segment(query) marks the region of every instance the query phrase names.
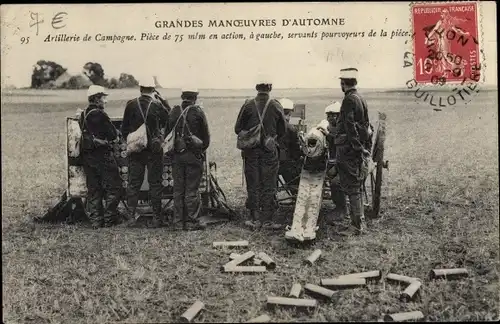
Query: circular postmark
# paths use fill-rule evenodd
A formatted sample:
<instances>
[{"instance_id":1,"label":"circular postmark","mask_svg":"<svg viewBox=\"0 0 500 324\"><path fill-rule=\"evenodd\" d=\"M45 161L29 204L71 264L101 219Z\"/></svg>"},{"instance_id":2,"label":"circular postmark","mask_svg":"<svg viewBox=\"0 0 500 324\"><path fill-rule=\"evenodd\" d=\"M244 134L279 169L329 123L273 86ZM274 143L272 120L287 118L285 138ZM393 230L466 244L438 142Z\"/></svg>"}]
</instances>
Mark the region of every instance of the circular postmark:
<instances>
[{"instance_id":1,"label":"circular postmark","mask_svg":"<svg viewBox=\"0 0 500 324\"><path fill-rule=\"evenodd\" d=\"M410 3L411 40L404 42L410 45L403 58L403 68L412 68L412 78L406 82L405 86L412 92L417 102L426 104L438 111L462 104L468 104L477 96L484 81L485 58L481 46L483 37L482 36L480 6L479 2L462 2L416 3Z\"/></svg>"}]
</instances>

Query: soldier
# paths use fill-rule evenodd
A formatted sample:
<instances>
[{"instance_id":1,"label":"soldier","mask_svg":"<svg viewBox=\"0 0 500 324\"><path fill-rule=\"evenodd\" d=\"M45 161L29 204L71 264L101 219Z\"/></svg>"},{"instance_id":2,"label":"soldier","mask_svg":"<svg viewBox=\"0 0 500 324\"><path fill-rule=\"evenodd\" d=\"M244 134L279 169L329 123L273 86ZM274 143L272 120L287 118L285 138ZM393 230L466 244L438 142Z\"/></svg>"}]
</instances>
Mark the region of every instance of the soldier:
<instances>
[{"instance_id":1,"label":"soldier","mask_svg":"<svg viewBox=\"0 0 500 324\"><path fill-rule=\"evenodd\" d=\"M336 157L340 188L349 198L351 209L351 229L357 234L362 233L364 228L364 207L362 197L362 185L367 175L368 167L368 159L371 147L369 132L370 126L366 101L360 96L356 88L357 82L357 74L358 70L354 68L342 69L340 78L342 90L345 94L341 107L338 123L337 134L335 137Z\"/></svg>"},{"instance_id":2,"label":"soldier","mask_svg":"<svg viewBox=\"0 0 500 324\"><path fill-rule=\"evenodd\" d=\"M81 155L85 174L88 194L87 195L87 207L91 224L94 229L101 227L107 227L112 226L114 222L118 221L118 215L117 208L120 201L121 181L118 166L114 158L110 142L118 142L119 138L119 134L104 109L108 95L103 87L95 85L91 85L88 89L87 94L89 105L80 115L79 123L82 133ZM105 207L102 206L103 198L105 193Z\"/></svg>"},{"instance_id":3,"label":"soldier","mask_svg":"<svg viewBox=\"0 0 500 324\"><path fill-rule=\"evenodd\" d=\"M192 223L196 229L204 228L204 225L200 223L198 219L201 209L201 198L199 192L199 188L203 173L203 165L206 157L205 155L210 143L210 135L206 116L201 106L196 103L198 95L198 89L184 88L181 95L182 102L180 106L176 105L173 109L170 116L166 134L175 131L175 141L174 143L172 173L174 185L174 218L175 222L182 221L183 225L183 229L187 229L187 222Z\"/></svg>"},{"instance_id":4,"label":"soldier","mask_svg":"<svg viewBox=\"0 0 500 324\"><path fill-rule=\"evenodd\" d=\"M278 101L269 97L272 89L272 83L263 79L256 84L257 96L253 99L247 99L241 108L235 126L235 133L239 135L250 130L261 122L262 126L257 145L242 150L247 188L247 195L246 208L250 210L250 219L245 224L254 228L280 229L281 225L274 223L278 206L276 200L278 172L279 168L278 143L285 134L286 124L282 106Z\"/></svg>"},{"instance_id":5,"label":"soldier","mask_svg":"<svg viewBox=\"0 0 500 324\"><path fill-rule=\"evenodd\" d=\"M292 195L296 195L297 193L300 180L300 176L302 165L302 151L299 142L299 137L297 129L294 125L290 124L291 114L294 108L294 102L288 99L284 98L279 100L279 101L283 108L286 124L286 131L285 136L283 136L279 144L279 173L286 182Z\"/></svg>"},{"instance_id":6,"label":"soldier","mask_svg":"<svg viewBox=\"0 0 500 324\"><path fill-rule=\"evenodd\" d=\"M170 109L167 101L161 98L155 88L154 78L150 78L140 83L140 96L127 102L124 113L121 129L122 135L126 140L130 133L135 132L144 122L147 130L147 146L143 151L137 152L131 152L129 155L129 178L127 192L128 204L132 214L129 225L133 225L139 217L136 213L136 209L138 204L138 195L144 179L145 169L147 165L148 174L149 192L151 204L154 213L153 226L157 227L165 224L161 203L161 187L163 168L163 151L161 145L163 141L163 131L168 121L168 113Z\"/></svg>"},{"instance_id":7,"label":"soldier","mask_svg":"<svg viewBox=\"0 0 500 324\"><path fill-rule=\"evenodd\" d=\"M337 168L334 164L328 172L328 176L330 179L330 187L332 200L335 205L335 209L333 211L333 215L332 220L336 218L343 218L347 216L347 206L344 192L342 192L339 181L339 177L337 174ZM335 137L338 131L338 119L340 114L341 104L335 101L325 108L326 119L328 123L326 134L329 150L329 160L331 161L336 159L336 148L334 142Z\"/></svg>"}]
</instances>

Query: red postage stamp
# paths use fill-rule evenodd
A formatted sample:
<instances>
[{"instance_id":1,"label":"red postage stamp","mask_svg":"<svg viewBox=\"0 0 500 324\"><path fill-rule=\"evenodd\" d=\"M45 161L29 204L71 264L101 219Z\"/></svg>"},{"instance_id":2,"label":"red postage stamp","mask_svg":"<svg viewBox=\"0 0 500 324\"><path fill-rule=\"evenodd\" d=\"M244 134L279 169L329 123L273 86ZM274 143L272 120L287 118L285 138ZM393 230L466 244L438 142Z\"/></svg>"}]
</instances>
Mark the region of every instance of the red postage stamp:
<instances>
[{"instance_id":1,"label":"red postage stamp","mask_svg":"<svg viewBox=\"0 0 500 324\"><path fill-rule=\"evenodd\" d=\"M414 35L413 41L414 55L414 77L417 82L423 84L438 84L443 85L449 83L454 84L472 80L476 82L480 80L481 69L478 24L478 9L477 2L462 2L458 3L438 3L416 4L412 6L413 29Z\"/></svg>"}]
</instances>

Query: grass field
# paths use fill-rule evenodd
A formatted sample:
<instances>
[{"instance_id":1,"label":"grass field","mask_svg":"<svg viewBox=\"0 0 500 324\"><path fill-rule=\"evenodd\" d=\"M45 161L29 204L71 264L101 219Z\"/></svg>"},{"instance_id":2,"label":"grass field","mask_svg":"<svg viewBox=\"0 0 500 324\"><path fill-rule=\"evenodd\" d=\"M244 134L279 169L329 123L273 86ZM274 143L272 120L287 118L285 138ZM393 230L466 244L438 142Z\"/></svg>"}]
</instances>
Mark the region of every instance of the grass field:
<instances>
[{"instance_id":1,"label":"grass field","mask_svg":"<svg viewBox=\"0 0 500 324\"><path fill-rule=\"evenodd\" d=\"M386 156L390 164L384 179L381 219L370 221L368 233L361 237L347 238L336 235L333 228L322 228L315 246L298 248L287 245L283 233L255 232L243 228L242 219L202 231L188 232L141 228L108 228L94 231L81 226L32 224L28 218L45 213L65 189L65 118L84 105L85 92L80 91L49 92L43 96L23 95L2 96L2 246L3 320L8 323L174 322L198 298L207 306L195 320L202 322L243 322L266 312L275 321L376 321L386 313L421 310L429 321L499 320L499 258L498 107L497 91L481 93L468 105L436 112L426 105L416 103L410 95L371 93L366 94L372 119L382 110L388 117ZM376 269L422 278L423 282L419 298L415 302L403 303L398 298L402 288L382 282L360 289L341 291L332 302L321 302L317 309L308 313L285 309L265 310L265 297L286 295L294 282L319 284L319 279L349 273ZM235 145L233 125L244 97L253 95L251 91L214 92L202 94L212 134L210 159L218 163L218 179L232 206L241 213L246 192L241 186L241 159ZM220 266L228 261L229 251L211 248L214 240L247 239L253 252L264 251L278 262L276 270L256 275L235 275L219 273ZM287 95L298 102L306 102L309 125L322 119L324 106L331 100L341 98L340 93L308 90L277 90L275 96ZM428 281L429 270L439 267L467 267L470 277L459 281ZM136 92L113 92L108 110L110 116L122 116L125 100L133 98ZM315 248L322 248L323 256L314 267L306 267L301 262ZM166 96L176 104L175 92L167 92Z\"/></svg>"}]
</instances>

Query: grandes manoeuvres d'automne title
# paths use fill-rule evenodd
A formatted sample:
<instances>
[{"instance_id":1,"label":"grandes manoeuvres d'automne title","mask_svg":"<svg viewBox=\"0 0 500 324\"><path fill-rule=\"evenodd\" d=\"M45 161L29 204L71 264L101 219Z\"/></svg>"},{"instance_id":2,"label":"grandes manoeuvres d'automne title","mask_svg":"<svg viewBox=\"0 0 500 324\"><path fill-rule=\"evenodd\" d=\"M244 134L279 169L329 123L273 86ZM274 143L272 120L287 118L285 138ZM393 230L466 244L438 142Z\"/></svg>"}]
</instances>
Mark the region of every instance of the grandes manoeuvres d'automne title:
<instances>
[{"instance_id":1,"label":"grandes manoeuvres d'automne title","mask_svg":"<svg viewBox=\"0 0 500 324\"><path fill-rule=\"evenodd\" d=\"M215 20L209 20L208 22L201 20L161 20L155 21L154 27L159 28L201 28L206 26L211 27L270 27L274 27L279 24L284 27L297 27L320 26L341 26L345 25L345 18L293 18L291 19L285 18L280 20L274 19L249 19Z\"/></svg>"}]
</instances>

